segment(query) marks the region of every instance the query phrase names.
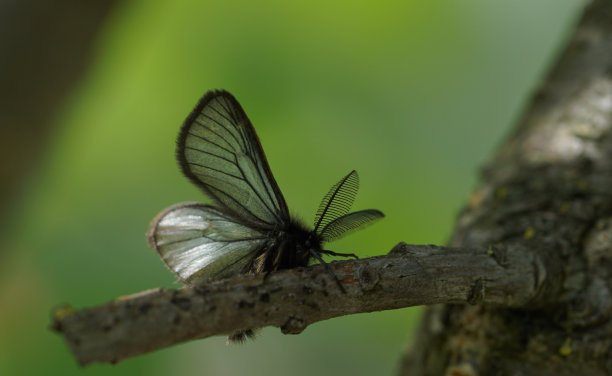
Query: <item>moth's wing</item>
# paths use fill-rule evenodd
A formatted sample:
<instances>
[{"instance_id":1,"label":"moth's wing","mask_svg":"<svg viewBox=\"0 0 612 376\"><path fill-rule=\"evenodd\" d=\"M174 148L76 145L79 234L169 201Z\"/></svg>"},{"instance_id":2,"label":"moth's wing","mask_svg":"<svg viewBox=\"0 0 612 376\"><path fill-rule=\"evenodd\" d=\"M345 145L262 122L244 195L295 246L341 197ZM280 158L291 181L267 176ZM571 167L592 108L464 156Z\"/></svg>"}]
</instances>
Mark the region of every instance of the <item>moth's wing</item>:
<instances>
[{"instance_id":1,"label":"moth's wing","mask_svg":"<svg viewBox=\"0 0 612 376\"><path fill-rule=\"evenodd\" d=\"M348 213L355 199L359 186L359 178L357 172L353 170L332 187L322 200L315 215L314 224L314 231L319 235L324 227L334 220Z\"/></svg>"},{"instance_id":2,"label":"moth's wing","mask_svg":"<svg viewBox=\"0 0 612 376\"><path fill-rule=\"evenodd\" d=\"M336 219L327 224L320 233L322 240L327 242L336 240L348 234L361 229L384 217L383 213L374 209L369 209L351 213Z\"/></svg>"},{"instance_id":3,"label":"moth's wing","mask_svg":"<svg viewBox=\"0 0 612 376\"><path fill-rule=\"evenodd\" d=\"M241 106L231 94L225 91L209 91L202 98L182 126L177 142L177 156L183 172L190 180L200 187L226 211L245 222L261 228L269 228L289 222L289 215L286 203L271 172L259 140L252 125Z\"/></svg>"},{"instance_id":4,"label":"moth's wing","mask_svg":"<svg viewBox=\"0 0 612 376\"><path fill-rule=\"evenodd\" d=\"M183 203L172 206L161 213L153 220L147 235L149 243L158 253L168 268L176 274L183 283L192 284L211 278L217 279L231 276L242 272L264 248L267 242L265 235L247 226L236 222L233 218L210 206L196 203Z\"/></svg>"}]
</instances>

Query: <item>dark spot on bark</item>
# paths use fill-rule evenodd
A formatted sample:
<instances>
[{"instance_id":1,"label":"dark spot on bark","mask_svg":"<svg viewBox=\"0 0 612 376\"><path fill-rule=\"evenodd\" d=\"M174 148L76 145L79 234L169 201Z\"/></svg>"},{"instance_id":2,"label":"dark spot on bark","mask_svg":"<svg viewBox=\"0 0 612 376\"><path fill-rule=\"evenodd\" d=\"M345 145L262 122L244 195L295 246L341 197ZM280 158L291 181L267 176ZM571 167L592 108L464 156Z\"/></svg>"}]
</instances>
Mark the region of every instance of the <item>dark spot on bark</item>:
<instances>
[{"instance_id":1,"label":"dark spot on bark","mask_svg":"<svg viewBox=\"0 0 612 376\"><path fill-rule=\"evenodd\" d=\"M379 275L376 271L372 271L367 267L364 266L359 272L358 276L359 280L359 284L363 291L369 291L375 288L375 286L379 283L380 279Z\"/></svg>"},{"instance_id":2,"label":"dark spot on bark","mask_svg":"<svg viewBox=\"0 0 612 376\"><path fill-rule=\"evenodd\" d=\"M260 296L260 301L265 303L269 302L270 298L270 295L267 293L262 293Z\"/></svg>"},{"instance_id":3,"label":"dark spot on bark","mask_svg":"<svg viewBox=\"0 0 612 376\"><path fill-rule=\"evenodd\" d=\"M102 330L105 332L109 332L112 328L112 325L108 324L106 324L102 326Z\"/></svg>"},{"instance_id":4,"label":"dark spot on bark","mask_svg":"<svg viewBox=\"0 0 612 376\"><path fill-rule=\"evenodd\" d=\"M311 294L313 293L312 288L311 288L308 286L303 286L303 292L307 294Z\"/></svg>"},{"instance_id":5,"label":"dark spot on bark","mask_svg":"<svg viewBox=\"0 0 612 376\"><path fill-rule=\"evenodd\" d=\"M152 307L152 305L150 304L144 304L139 307L139 311L143 314L146 314Z\"/></svg>"},{"instance_id":6,"label":"dark spot on bark","mask_svg":"<svg viewBox=\"0 0 612 376\"><path fill-rule=\"evenodd\" d=\"M307 326L304 320L300 318L296 317L290 317L287 321L282 327L281 325L281 330L283 334L298 334L302 332L306 327Z\"/></svg>"},{"instance_id":7,"label":"dark spot on bark","mask_svg":"<svg viewBox=\"0 0 612 376\"><path fill-rule=\"evenodd\" d=\"M315 310L320 310L320 309L319 305L315 302L312 302L308 301L304 303L307 306Z\"/></svg>"},{"instance_id":8,"label":"dark spot on bark","mask_svg":"<svg viewBox=\"0 0 612 376\"><path fill-rule=\"evenodd\" d=\"M216 310L216 306L215 305L210 305L212 306L208 306L206 309L207 312L212 312Z\"/></svg>"},{"instance_id":9,"label":"dark spot on bark","mask_svg":"<svg viewBox=\"0 0 612 376\"><path fill-rule=\"evenodd\" d=\"M174 325L178 325L181 321L181 319L180 315L175 315L172 320L172 322Z\"/></svg>"},{"instance_id":10,"label":"dark spot on bark","mask_svg":"<svg viewBox=\"0 0 612 376\"><path fill-rule=\"evenodd\" d=\"M366 283L370 283L372 280L371 276L368 270L364 270L361 274L361 279Z\"/></svg>"},{"instance_id":11,"label":"dark spot on bark","mask_svg":"<svg viewBox=\"0 0 612 376\"><path fill-rule=\"evenodd\" d=\"M258 294L258 287L251 286L247 286L246 289L246 291L248 294L253 296Z\"/></svg>"},{"instance_id":12,"label":"dark spot on bark","mask_svg":"<svg viewBox=\"0 0 612 376\"><path fill-rule=\"evenodd\" d=\"M185 311L188 311L191 307L191 303L190 299L186 298L179 298L175 297L171 299L171 303L175 305L181 309Z\"/></svg>"},{"instance_id":13,"label":"dark spot on bark","mask_svg":"<svg viewBox=\"0 0 612 376\"><path fill-rule=\"evenodd\" d=\"M468 303L474 305L482 303L486 295L486 288L484 280L482 278L478 278L474 283L471 290L470 294L467 299Z\"/></svg>"},{"instance_id":14,"label":"dark spot on bark","mask_svg":"<svg viewBox=\"0 0 612 376\"><path fill-rule=\"evenodd\" d=\"M408 251L408 247L406 243L404 242L399 242L389 253L389 255L400 254L406 253Z\"/></svg>"},{"instance_id":15,"label":"dark spot on bark","mask_svg":"<svg viewBox=\"0 0 612 376\"><path fill-rule=\"evenodd\" d=\"M210 289L206 287L201 287L199 286L195 288L195 291L200 295L206 295L210 293Z\"/></svg>"},{"instance_id":16,"label":"dark spot on bark","mask_svg":"<svg viewBox=\"0 0 612 376\"><path fill-rule=\"evenodd\" d=\"M499 265L504 268L508 266L507 253L507 249L505 245L501 243L500 243L493 245L490 249L490 254L494 259L497 263Z\"/></svg>"},{"instance_id":17,"label":"dark spot on bark","mask_svg":"<svg viewBox=\"0 0 612 376\"><path fill-rule=\"evenodd\" d=\"M255 304L253 302L249 302L242 300L238 302L238 308L240 309L249 308L253 308Z\"/></svg>"}]
</instances>

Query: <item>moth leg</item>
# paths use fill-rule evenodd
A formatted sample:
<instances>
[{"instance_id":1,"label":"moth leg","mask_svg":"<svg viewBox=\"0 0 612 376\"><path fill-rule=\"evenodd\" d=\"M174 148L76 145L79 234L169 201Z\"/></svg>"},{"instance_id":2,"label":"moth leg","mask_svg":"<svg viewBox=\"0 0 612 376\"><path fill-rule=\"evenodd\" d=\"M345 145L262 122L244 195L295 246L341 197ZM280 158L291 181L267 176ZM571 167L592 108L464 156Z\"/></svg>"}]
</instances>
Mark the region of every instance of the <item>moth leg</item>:
<instances>
[{"instance_id":1,"label":"moth leg","mask_svg":"<svg viewBox=\"0 0 612 376\"><path fill-rule=\"evenodd\" d=\"M343 293L347 293L345 289L334 272L333 272L329 266L321 257L317 252L312 249L309 250L309 251L311 255L315 258L323 265L326 270L332 277L335 281L338 286Z\"/></svg>"},{"instance_id":2,"label":"moth leg","mask_svg":"<svg viewBox=\"0 0 612 376\"><path fill-rule=\"evenodd\" d=\"M272 250L268 249L262 256L263 258L262 267L259 273L263 273L264 275L263 277L265 281L271 273L277 269L274 266L274 262L275 257L273 254Z\"/></svg>"},{"instance_id":3,"label":"moth leg","mask_svg":"<svg viewBox=\"0 0 612 376\"><path fill-rule=\"evenodd\" d=\"M335 256L344 257L352 257L356 259L359 259L359 257L353 253L337 253L332 251L326 250L322 250L321 253L323 254Z\"/></svg>"},{"instance_id":4,"label":"moth leg","mask_svg":"<svg viewBox=\"0 0 612 376\"><path fill-rule=\"evenodd\" d=\"M247 339L254 340L255 340L259 328L255 328L257 329L248 329L231 333L227 338L226 344L240 344L244 343Z\"/></svg>"}]
</instances>

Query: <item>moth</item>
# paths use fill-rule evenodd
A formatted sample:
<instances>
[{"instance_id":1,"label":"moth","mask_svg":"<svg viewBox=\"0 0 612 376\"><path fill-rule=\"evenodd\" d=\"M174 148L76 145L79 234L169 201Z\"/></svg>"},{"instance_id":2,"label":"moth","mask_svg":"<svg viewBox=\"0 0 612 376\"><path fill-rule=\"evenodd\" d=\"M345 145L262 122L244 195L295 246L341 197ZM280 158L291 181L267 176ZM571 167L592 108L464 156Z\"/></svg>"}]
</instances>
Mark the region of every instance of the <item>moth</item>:
<instances>
[{"instance_id":1,"label":"moth","mask_svg":"<svg viewBox=\"0 0 612 376\"><path fill-rule=\"evenodd\" d=\"M287 205L271 171L255 130L238 101L227 90L207 91L186 119L178 135L176 154L182 172L214 202L215 206L191 202L177 204L161 212L153 221L147 234L149 243L159 254L164 263L185 284L194 285L210 279L219 279L245 273L264 273L308 265L313 258L321 263L343 291L342 285L321 255L326 255L358 258L353 254L335 252L323 249L322 243L333 241L384 217L383 213L373 208L349 213L359 186L359 175L353 170L332 187L321 202L315 216L313 227L308 227L290 215ZM253 335L250 329L230 335L230 341Z\"/></svg>"}]
</instances>

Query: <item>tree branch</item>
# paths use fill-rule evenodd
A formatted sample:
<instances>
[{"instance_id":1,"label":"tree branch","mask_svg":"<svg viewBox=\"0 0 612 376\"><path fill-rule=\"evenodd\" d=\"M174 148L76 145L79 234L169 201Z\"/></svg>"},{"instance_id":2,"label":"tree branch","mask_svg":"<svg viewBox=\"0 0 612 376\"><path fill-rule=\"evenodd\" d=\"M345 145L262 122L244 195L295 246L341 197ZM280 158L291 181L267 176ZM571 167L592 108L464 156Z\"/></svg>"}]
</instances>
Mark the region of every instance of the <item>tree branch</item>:
<instances>
[{"instance_id":1,"label":"tree branch","mask_svg":"<svg viewBox=\"0 0 612 376\"><path fill-rule=\"evenodd\" d=\"M79 363L84 365L94 361L115 363L127 358L190 340L231 333L243 329L270 326L280 327L284 334L298 334L312 323L344 315L439 303L484 303L514 307L530 305L541 296L543 291L550 291L545 262L526 251L508 252L502 247L478 250L430 246L419 246L400 243L388 255L358 260L335 262L330 264L346 289L343 294L320 265L283 271L271 274L266 278L256 275L241 276L196 287L185 287L177 290L155 289L120 298L101 306L75 311L68 307L57 308L54 314L53 328L64 335Z\"/></svg>"}]
</instances>

